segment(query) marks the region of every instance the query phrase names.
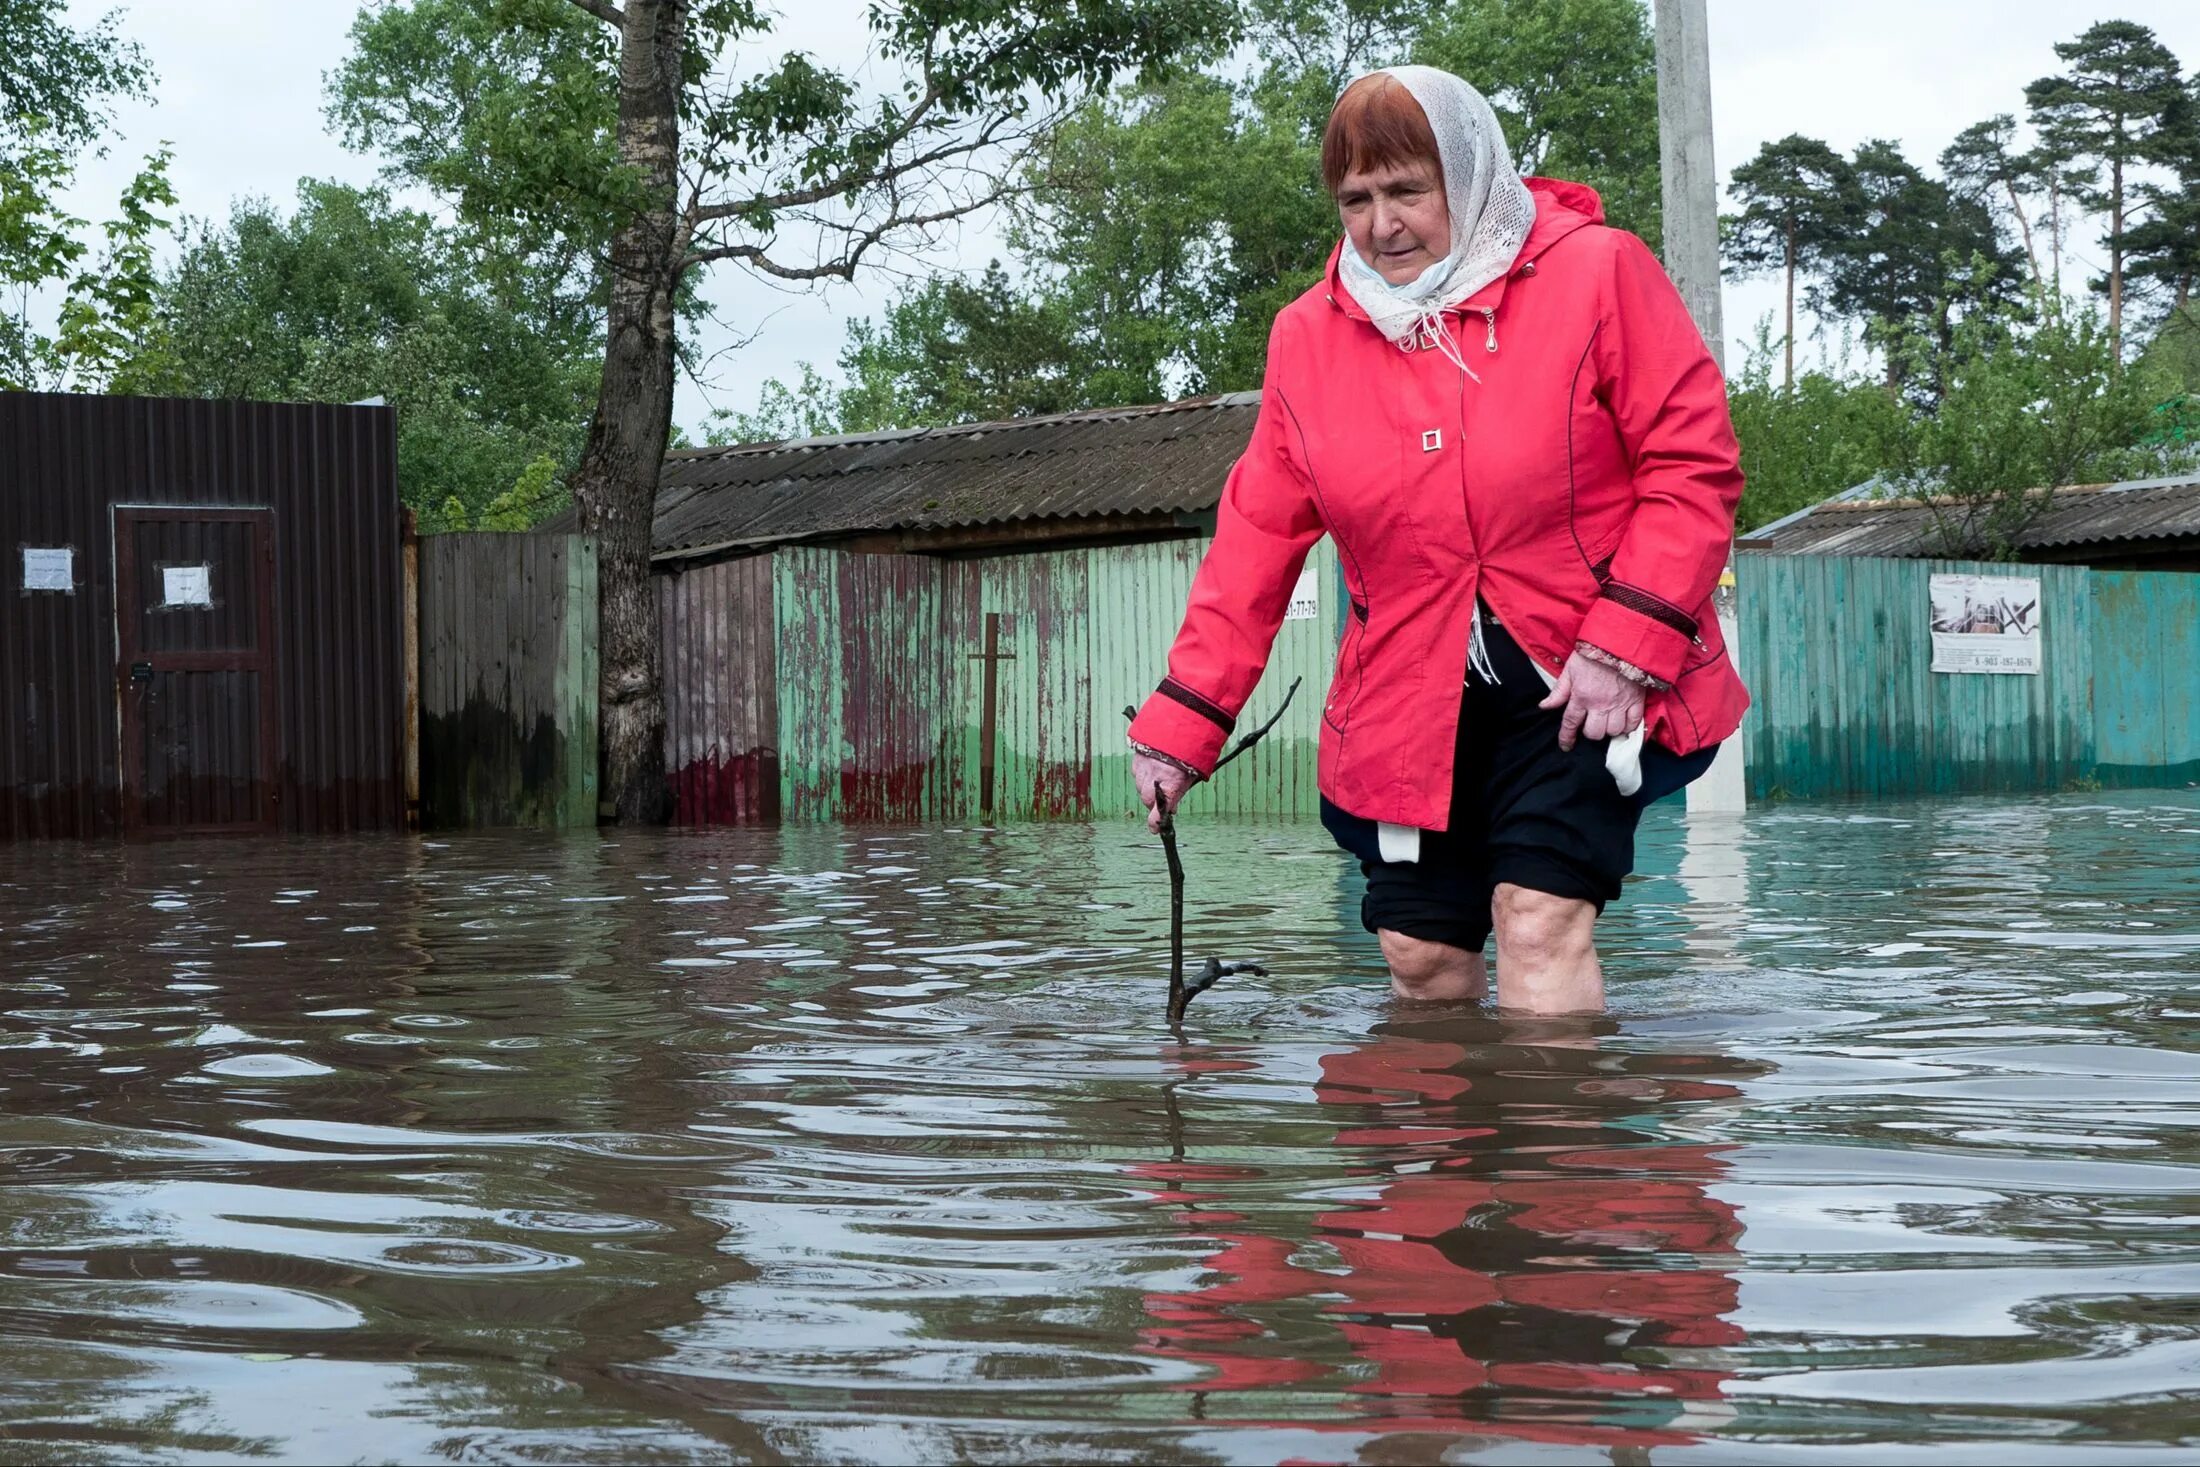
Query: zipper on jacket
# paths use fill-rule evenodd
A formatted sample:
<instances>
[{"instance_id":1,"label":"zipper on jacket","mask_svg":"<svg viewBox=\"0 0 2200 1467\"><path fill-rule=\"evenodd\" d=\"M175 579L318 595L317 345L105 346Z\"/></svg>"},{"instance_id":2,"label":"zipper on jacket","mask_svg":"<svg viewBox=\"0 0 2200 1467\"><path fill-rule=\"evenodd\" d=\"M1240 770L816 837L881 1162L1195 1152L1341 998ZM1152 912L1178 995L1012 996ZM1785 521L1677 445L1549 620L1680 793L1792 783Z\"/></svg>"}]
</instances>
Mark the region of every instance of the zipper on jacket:
<instances>
[{"instance_id":1,"label":"zipper on jacket","mask_svg":"<svg viewBox=\"0 0 2200 1467\"><path fill-rule=\"evenodd\" d=\"M1497 335L1495 329L1495 307L1480 308L1486 323L1486 333L1485 351L1494 354L1498 349Z\"/></svg>"}]
</instances>

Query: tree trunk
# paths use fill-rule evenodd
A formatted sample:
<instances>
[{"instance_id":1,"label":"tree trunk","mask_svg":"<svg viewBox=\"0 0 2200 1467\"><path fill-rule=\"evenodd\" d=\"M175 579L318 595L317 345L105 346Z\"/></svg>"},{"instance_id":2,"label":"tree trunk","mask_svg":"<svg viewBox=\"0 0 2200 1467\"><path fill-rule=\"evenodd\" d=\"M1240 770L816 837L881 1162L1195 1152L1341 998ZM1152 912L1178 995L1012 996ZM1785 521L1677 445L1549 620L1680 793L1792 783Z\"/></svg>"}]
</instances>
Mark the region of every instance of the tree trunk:
<instances>
[{"instance_id":1,"label":"tree trunk","mask_svg":"<svg viewBox=\"0 0 2200 1467\"><path fill-rule=\"evenodd\" d=\"M1796 267L1796 228L1792 218L1787 224L1785 258L1785 340L1784 390L1791 393L1794 379L1794 304Z\"/></svg>"},{"instance_id":2,"label":"tree trunk","mask_svg":"<svg viewBox=\"0 0 2200 1467\"><path fill-rule=\"evenodd\" d=\"M2045 282L2034 243L2032 232L2013 178L2004 179L2014 216L2019 226L2035 286L2044 288Z\"/></svg>"},{"instance_id":3,"label":"tree trunk","mask_svg":"<svg viewBox=\"0 0 2200 1467\"><path fill-rule=\"evenodd\" d=\"M602 793L622 823L662 823L670 814L663 745L664 711L657 612L650 574L651 530L655 498L671 424L675 367L674 298L681 248L677 215L678 105L680 96L685 0L624 0L617 147L620 161L639 180L641 206L611 240L607 348L599 399L572 483L581 529L600 541L600 714Z\"/></svg>"},{"instance_id":4,"label":"tree trunk","mask_svg":"<svg viewBox=\"0 0 2200 1467\"><path fill-rule=\"evenodd\" d=\"M2112 161L2110 268L2108 285L2109 305L2109 328L2112 345L2112 369L2120 369L2122 361L2121 317L2122 313L2124 205L2123 190L2123 165L2120 157Z\"/></svg>"}]
</instances>

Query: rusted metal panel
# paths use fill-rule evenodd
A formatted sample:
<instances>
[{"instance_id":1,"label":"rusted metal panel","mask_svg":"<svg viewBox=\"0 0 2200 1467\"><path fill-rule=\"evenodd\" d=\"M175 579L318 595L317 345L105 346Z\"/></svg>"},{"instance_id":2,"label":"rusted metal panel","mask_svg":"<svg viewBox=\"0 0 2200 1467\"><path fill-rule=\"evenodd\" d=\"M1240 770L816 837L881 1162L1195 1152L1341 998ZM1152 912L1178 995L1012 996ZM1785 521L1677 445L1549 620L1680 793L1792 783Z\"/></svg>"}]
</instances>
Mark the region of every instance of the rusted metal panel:
<instances>
[{"instance_id":1,"label":"rusted metal panel","mask_svg":"<svg viewBox=\"0 0 2200 1467\"><path fill-rule=\"evenodd\" d=\"M421 748L423 822L434 829L499 826L592 827L596 819L598 773L597 546L591 536L472 533L431 536L421 542L422 737Z\"/></svg>"},{"instance_id":2,"label":"rusted metal panel","mask_svg":"<svg viewBox=\"0 0 2200 1467\"><path fill-rule=\"evenodd\" d=\"M772 559L762 555L691 568L658 577L658 586L667 716L667 765L674 792L674 821L684 825L754 825L778 820L780 809L780 765Z\"/></svg>"},{"instance_id":3,"label":"rusted metal panel","mask_svg":"<svg viewBox=\"0 0 2200 1467\"><path fill-rule=\"evenodd\" d=\"M392 828L401 823L402 597L393 415L386 408L0 393L0 555L7 555L0 622L0 839L111 834L122 831L122 722L113 527L116 506L194 506L270 511L274 546L275 794L280 827L299 832ZM172 745L188 758L229 759L239 719L258 717L233 698L195 696ZM22 550L68 549L71 585L64 592L25 589Z\"/></svg>"},{"instance_id":4,"label":"rusted metal panel","mask_svg":"<svg viewBox=\"0 0 2200 1467\"><path fill-rule=\"evenodd\" d=\"M995 670L995 817L1004 820L1083 818L1133 812L1122 707L1144 700L1163 670L1205 542L1180 541L965 560L862 554L804 546L660 577L671 759L684 823L715 824L771 819L771 783L787 820L965 821L978 816L985 760L984 677ZM1273 710L1294 676L1307 684L1276 731L1200 796L1215 813L1304 815L1315 811L1317 719L1340 629L1334 558L1325 543L1308 560L1317 613L1284 623L1267 676L1246 710L1247 728ZM994 656L986 657L988 618L995 629Z\"/></svg>"}]
</instances>

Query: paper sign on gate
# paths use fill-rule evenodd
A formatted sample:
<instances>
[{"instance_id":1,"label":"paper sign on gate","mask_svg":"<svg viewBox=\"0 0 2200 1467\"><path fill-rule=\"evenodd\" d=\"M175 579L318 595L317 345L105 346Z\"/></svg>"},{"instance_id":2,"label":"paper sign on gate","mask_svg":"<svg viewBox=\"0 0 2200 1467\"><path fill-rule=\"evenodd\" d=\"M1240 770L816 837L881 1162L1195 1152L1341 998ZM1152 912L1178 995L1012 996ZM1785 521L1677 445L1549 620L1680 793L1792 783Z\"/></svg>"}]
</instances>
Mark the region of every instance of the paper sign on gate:
<instances>
[{"instance_id":1,"label":"paper sign on gate","mask_svg":"<svg viewBox=\"0 0 2200 1467\"><path fill-rule=\"evenodd\" d=\"M162 567L165 607L212 607L210 566L201 564L197 565Z\"/></svg>"},{"instance_id":2,"label":"paper sign on gate","mask_svg":"<svg viewBox=\"0 0 2200 1467\"><path fill-rule=\"evenodd\" d=\"M1315 566L1309 565L1303 568L1292 591L1284 619L1288 621L1318 618L1320 610L1318 585L1319 581Z\"/></svg>"},{"instance_id":3,"label":"paper sign on gate","mask_svg":"<svg viewBox=\"0 0 2200 1467\"><path fill-rule=\"evenodd\" d=\"M22 548L22 589L26 591L53 591L68 592L74 590L73 547L27 547Z\"/></svg>"},{"instance_id":4,"label":"paper sign on gate","mask_svg":"<svg viewBox=\"0 0 2200 1467\"><path fill-rule=\"evenodd\" d=\"M1929 581L1933 673L2039 674L2041 670L2041 598L2038 578L1989 575L1933 574Z\"/></svg>"}]
</instances>

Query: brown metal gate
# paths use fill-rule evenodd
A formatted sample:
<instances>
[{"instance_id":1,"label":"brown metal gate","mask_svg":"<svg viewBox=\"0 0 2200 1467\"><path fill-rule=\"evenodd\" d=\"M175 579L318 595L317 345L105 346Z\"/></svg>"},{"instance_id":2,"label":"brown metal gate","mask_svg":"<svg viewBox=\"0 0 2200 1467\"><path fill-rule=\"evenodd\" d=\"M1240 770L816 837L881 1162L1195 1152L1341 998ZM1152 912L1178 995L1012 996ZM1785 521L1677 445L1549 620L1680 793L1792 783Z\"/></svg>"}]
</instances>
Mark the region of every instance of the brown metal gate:
<instances>
[{"instance_id":1,"label":"brown metal gate","mask_svg":"<svg viewBox=\"0 0 2200 1467\"><path fill-rule=\"evenodd\" d=\"M268 830L276 824L279 725L274 648L274 515L269 510L164 506L114 509L122 812L125 832L139 837Z\"/></svg>"}]
</instances>

